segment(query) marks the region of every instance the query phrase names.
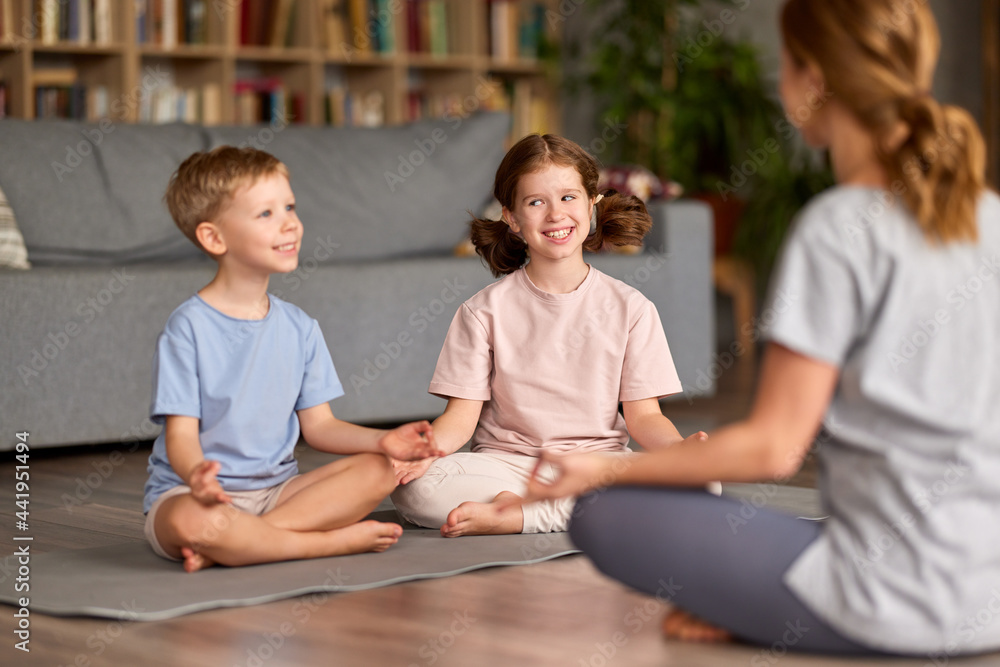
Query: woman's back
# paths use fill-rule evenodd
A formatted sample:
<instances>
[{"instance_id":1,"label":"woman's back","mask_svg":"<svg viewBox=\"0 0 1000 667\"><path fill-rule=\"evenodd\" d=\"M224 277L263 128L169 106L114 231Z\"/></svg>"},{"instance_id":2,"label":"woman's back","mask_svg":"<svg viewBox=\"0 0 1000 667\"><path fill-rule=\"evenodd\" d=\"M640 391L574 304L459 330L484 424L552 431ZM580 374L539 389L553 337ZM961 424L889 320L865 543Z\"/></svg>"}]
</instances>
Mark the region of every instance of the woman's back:
<instances>
[{"instance_id":1,"label":"woman's back","mask_svg":"<svg viewBox=\"0 0 1000 667\"><path fill-rule=\"evenodd\" d=\"M963 651L1000 644L1000 625L969 634L965 626L968 609L988 608L993 590L1000 591L1000 534L990 528L1000 505L1000 313L1000 197L986 192L978 206L979 242L930 244L907 210L882 189L840 186L817 198L803 214L789 240L774 285L783 298L773 306L781 309L768 337L792 350L839 366L842 373L819 440L823 499L831 518L828 529L798 560L787 576L795 592L863 637L876 631L880 640L912 650L929 650L955 640ZM992 605L1000 614L1000 592Z\"/></svg>"}]
</instances>

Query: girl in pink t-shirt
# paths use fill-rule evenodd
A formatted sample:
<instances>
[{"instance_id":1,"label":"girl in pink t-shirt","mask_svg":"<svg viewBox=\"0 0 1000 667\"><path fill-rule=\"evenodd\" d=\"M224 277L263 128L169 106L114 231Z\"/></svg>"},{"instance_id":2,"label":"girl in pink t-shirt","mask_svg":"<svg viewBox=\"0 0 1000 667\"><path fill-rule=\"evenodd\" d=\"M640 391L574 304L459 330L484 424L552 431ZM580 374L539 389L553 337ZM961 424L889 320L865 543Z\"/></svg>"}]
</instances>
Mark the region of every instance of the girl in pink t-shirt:
<instances>
[{"instance_id":1,"label":"girl in pink t-shirt","mask_svg":"<svg viewBox=\"0 0 1000 667\"><path fill-rule=\"evenodd\" d=\"M584 261L583 250L596 251L608 246L639 245L652 223L641 200L612 191L599 195L597 162L577 144L556 135L528 135L511 148L497 170L494 193L502 208L502 220L472 220L472 241L498 280L461 305L450 327L429 390L449 400L433 427L440 450L455 452L472 438L472 452L455 453L434 460L396 463L399 486L392 496L396 507L407 520L428 527L440 527L443 536L566 531L573 506L572 499L518 505L542 451L628 453L629 435L646 449L658 449L684 440L660 410L658 398L682 391L656 308L639 291L596 270Z\"/></svg>"}]
</instances>

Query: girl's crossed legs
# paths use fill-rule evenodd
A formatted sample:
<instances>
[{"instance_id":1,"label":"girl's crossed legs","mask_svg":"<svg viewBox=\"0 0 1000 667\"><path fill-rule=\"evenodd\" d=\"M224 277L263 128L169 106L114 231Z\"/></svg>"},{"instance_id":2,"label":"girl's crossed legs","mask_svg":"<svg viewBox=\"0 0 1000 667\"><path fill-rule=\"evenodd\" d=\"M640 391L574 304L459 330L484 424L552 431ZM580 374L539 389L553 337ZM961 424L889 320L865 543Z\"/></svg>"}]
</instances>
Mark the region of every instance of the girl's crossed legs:
<instances>
[{"instance_id":1,"label":"girl's crossed legs","mask_svg":"<svg viewBox=\"0 0 1000 667\"><path fill-rule=\"evenodd\" d=\"M559 532L566 530L573 508L573 498L510 506L500 509L495 503L506 495L522 496L539 459L528 455L485 452L459 452L437 459L421 477L397 488L391 497L397 509L406 520L421 526L441 529L444 536L455 537L462 535ZM551 479L550 471L543 469L540 476L547 481Z\"/></svg>"},{"instance_id":2,"label":"girl's crossed legs","mask_svg":"<svg viewBox=\"0 0 1000 667\"><path fill-rule=\"evenodd\" d=\"M653 595L682 609L668 617L664 628L680 638L717 638L726 633L713 632L712 626L748 642L770 647L779 645L782 649L853 655L878 653L843 637L818 618L783 584L783 576L798 556L822 532L821 524L762 509L734 531L731 516L740 517L741 503L730 498L713 496L705 491L656 487L612 487L580 497L574 514L569 536L602 572L638 590ZM703 627L688 614L709 624Z\"/></svg>"}]
</instances>

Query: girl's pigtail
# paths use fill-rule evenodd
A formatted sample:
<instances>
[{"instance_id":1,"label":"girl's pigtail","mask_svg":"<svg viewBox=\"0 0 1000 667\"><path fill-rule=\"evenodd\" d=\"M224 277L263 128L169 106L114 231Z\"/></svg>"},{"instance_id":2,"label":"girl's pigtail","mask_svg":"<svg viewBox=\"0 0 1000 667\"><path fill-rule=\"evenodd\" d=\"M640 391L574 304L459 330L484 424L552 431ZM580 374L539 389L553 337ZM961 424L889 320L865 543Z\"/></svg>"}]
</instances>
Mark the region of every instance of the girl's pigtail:
<instances>
[{"instance_id":1,"label":"girl's pigtail","mask_svg":"<svg viewBox=\"0 0 1000 667\"><path fill-rule=\"evenodd\" d=\"M604 192L603 199L596 204L597 226L584 243L584 249L596 253L611 247L630 246L640 246L644 238L652 226L652 220L643 202L635 196L621 194L612 189Z\"/></svg>"},{"instance_id":2,"label":"girl's pigtail","mask_svg":"<svg viewBox=\"0 0 1000 667\"><path fill-rule=\"evenodd\" d=\"M527 247L523 240L513 232L503 220L498 221L478 218L474 216L470 223L471 231L471 240L481 258L496 278L512 273L522 267L527 262Z\"/></svg>"}]
</instances>

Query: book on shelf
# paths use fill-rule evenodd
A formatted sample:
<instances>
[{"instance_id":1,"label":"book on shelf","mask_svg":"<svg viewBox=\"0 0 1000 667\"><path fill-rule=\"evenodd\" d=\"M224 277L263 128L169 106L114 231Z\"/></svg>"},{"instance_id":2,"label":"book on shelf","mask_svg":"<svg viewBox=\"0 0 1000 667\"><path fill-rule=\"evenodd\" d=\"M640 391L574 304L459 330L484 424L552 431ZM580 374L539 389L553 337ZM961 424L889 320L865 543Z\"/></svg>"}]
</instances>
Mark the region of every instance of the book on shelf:
<instances>
[{"instance_id":1,"label":"book on shelf","mask_svg":"<svg viewBox=\"0 0 1000 667\"><path fill-rule=\"evenodd\" d=\"M35 117L41 119L64 118L93 121L107 115L108 107L108 92L106 87L101 85L86 85L78 80L76 71L72 68L43 68L35 71L32 76L32 83L35 106Z\"/></svg>"},{"instance_id":2,"label":"book on shelf","mask_svg":"<svg viewBox=\"0 0 1000 667\"><path fill-rule=\"evenodd\" d=\"M335 86L327 91L325 102L327 123L336 127L379 127L385 124L385 96L380 90L360 91L350 91L341 86Z\"/></svg>"},{"instance_id":3,"label":"book on shelf","mask_svg":"<svg viewBox=\"0 0 1000 667\"><path fill-rule=\"evenodd\" d=\"M443 0L407 0L406 7L406 24L407 50L416 53L429 53L435 55L447 55L450 49L448 4Z\"/></svg>"},{"instance_id":4,"label":"book on shelf","mask_svg":"<svg viewBox=\"0 0 1000 667\"><path fill-rule=\"evenodd\" d=\"M302 92L289 92L279 78L263 77L255 79L240 79L235 84L235 124L240 125L247 125L263 123L280 124L299 123L305 121L305 98Z\"/></svg>"},{"instance_id":5,"label":"book on shelf","mask_svg":"<svg viewBox=\"0 0 1000 667\"><path fill-rule=\"evenodd\" d=\"M159 123L182 122L209 125L218 124L222 121L221 104L221 91L218 83L208 83L201 86L189 86L185 87L169 84L160 85L141 97L139 112L139 121L147 123Z\"/></svg>"},{"instance_id":6,"label":"book on shelf","mask_svg":"<svg viewBox=\"0 0 1000 667\"><path fill-rule=\"evenodd\" d=\"M112 30L111 24L112 18L110 0L33 0L31 9L37 28L38 39L43 44L54 44L62 42L106 44L111 42ZM13 0L5 0L3 4L4 12L10 11ZM5 19L4 26L9 25Z\"/></svg>"},{"instance_id":7,"label":"book on shelf","mask_svg":"<svg viewBox=\"0 0 1000 667\"><path fill-rule=\"evenodd\" d=\"M373 32L369 23L369 0L348 0L348 11L350 40L356 50L366 54L373 51L372 36L368 33Z\"/></svg>"},{"instance_id":8,"label":"book on shelf","mask_svg":"<svg viewBox=\"0 0 1000 667\"><path fill-rule=\"evenodd\" d=\"M294 0L272 0L271 11L268 24L269 28L268 45L274 47L287 46L292 44L292 38L290 31L294 26L293 22Z\"/></svg>"},{"instance_id":9,"label":"book on shelf","mask_svg":"<svg viewBox=\"0 0 1000 667\"><path fill-rule=\"evenodd\" d=\"M13 0L0 0L0 41L8 41L12 39L14 34L15 29L13 15Z\"/></svg>"},{"instance_id":10,"label":"book on shelf","mask_svg":"<svg viewBox=\"0 0 1000 667\"><path fill-rule=\"evenodd\" d=\"M208 42L207 27L208 0L135 0L135 10L136 41L140 44L158 45L164 48L174 48L180 44L204 44Z\"/></svg>"},{"instance_id":11,"label":"book on shelf","mask_svg":"<svg viewBox=\"0 0 1000 667\"><path fill-rule=\"evenodd\" d=\"M346 0L321 0L320 9L320 22L323 38L324 47L328 52L343 53L347 44L347 27L348 23L346 5Z\"/></svg>"},{"instance_id":12,"label":"book on shelf","mask_svg":"<svg viewBox=\"0 0 1000 667\"><path fill-rule=\"evenodd\" d=\"M239 45L249 46L289 47L295 44L295 17L300 0L243 0L239 6Z\"/></svg>"},{"instance_id":13,"label":"book on shelf","mask_svg":"<svg viewBox=\"0 0 1000 667\"><path fill-rule=\"evenodd\" d=\"M490 0L490 55L497 60L534 59L538 57L539 48L544 37L545 25L545 5L541 2L520 2L516 0Z\"/></svg>"},{"instance_id":14,"label":"book on shelf","mask_svg":"<svg viewBox=\"0 0 1000 667\"><path fill-rule=\"evenodd\" d=\"M402 6L401 0L346 0L347 6L344 41L358 51L365 54L374 52L388 54L396 52L396 8Z\"/></svg>"}]
</instances>

